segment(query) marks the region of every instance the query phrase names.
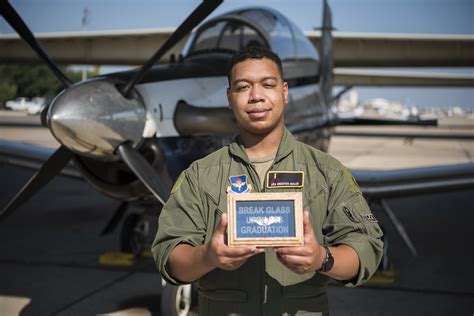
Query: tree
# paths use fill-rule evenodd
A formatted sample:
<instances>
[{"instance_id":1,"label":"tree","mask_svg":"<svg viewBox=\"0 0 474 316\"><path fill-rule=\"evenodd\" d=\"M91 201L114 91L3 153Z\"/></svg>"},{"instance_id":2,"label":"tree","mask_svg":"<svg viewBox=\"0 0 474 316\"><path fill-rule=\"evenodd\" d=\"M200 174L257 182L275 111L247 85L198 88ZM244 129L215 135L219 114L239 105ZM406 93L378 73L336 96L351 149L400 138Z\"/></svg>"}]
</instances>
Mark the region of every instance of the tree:
<instances>
[{"instance_id":1,"label":"tree","mask_svg":"<svg viewBox=\"0 0 474 316\"><path fill-rule=\"evenodd\" d=\"M56 95L62 89L62 85L52 72L46 65L26 64L5 64L0 66L0 105L3 106L6 101L19 97L41 97L50 98ZM62 65L61 70L67 74L65 75L74 82L80 81L81 77L81 72L68 69ZM88 72L88 77L98 75L98 66L92 72Z\"/></svg>"},{"instance_id":2,"label":"tree","mask_svg":"<svg viewBox=\"0 0 474 316\"><path fill-rule=\"evenodd\" d=\"M6 100L13 99L15 96L17 91L17 87L13 82L9 81L0 80L0 105L4 105L3 104Z\"/></svg>"}]
</instances>

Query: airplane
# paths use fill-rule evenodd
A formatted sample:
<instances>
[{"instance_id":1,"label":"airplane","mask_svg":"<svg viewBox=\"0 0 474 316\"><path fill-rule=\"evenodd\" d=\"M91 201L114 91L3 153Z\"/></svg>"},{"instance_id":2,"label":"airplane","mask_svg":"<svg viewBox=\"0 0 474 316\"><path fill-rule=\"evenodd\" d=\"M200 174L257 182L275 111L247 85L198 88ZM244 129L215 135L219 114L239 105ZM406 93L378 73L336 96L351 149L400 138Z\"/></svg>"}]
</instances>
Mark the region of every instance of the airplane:
<instances>
[{"instance_id":1,"label":"airplane","mask_svg":"<svg viewBox=\"0 0 474 316\"><path fill-rule=\"evenodd\" d=\"M1 0L0 12L7 21L50 68L65 87L41 114L42 122L61 145L44 163L27 183L0 213L0 221L4 220L43 187L72 161L81 176L97 190L111 197L124 201L106 226L104 232L113 230L124 214L129 202L146 203L147 207L160 208L168 198L171 186L181 171L193 161L227 144L236 131L236 123L227 107L226 91L228 62L233 53L243 46L264 46L276 52L282 59L285 80L289 83L289 103L285 112L286 126L298 139L326 152L335 126L343 122L332 109L339 95L333 96L334 76L334 54L331 15L327 2L323 1L323 18L318 49L298 27L279 12L268 8L248 8L232 11L206 21L190 36L183 51L167 64L154 65L208 16L223 0L203 1L169 37L143 66L137 69L100 76L74 84L63 74L39 43L8 0ZM452 169L447 168L423 170L416 173L416 181L408 181L401 172L383 174L355 173L363 192L368 199L381 203L412 253L416 254L416 250L400 223L382 197L468 188L474 187L474 172L472 166L462 166ZM165 286L164 293L173 293L174 298L189 295L189 287L174 288ZM2 155L19 148L1 141ZM473 78L464 78L463 84L472 86ZM432 177L439 172L443 177Z\"/></svg>"}]
</instances>

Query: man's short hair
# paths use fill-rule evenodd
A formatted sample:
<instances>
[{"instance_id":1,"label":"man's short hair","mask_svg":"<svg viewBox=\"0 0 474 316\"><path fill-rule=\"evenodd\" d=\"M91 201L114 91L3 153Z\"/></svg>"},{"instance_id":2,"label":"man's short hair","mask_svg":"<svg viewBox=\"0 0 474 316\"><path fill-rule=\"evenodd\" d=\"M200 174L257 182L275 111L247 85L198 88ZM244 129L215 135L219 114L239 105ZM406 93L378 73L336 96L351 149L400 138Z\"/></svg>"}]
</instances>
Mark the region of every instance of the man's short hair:
<instances>
[{"instance_id":1,"label":"man's short hair","mask_svg":"<svg viewBox=\"0 0 474 316\"><path fill-rule=\"evenodd\" d=\"M232 70L236 64L252 59L256 59L260 60L265 58L273 61L277 66L281 78L283 81L283 75L282 64L281 60L278 55L271 51L263 47L259 46L249 46L243 48L233 55L229 67L227 77L228 75L229 87L231 84L231 80Z\"/></svg>"}]
</instances>

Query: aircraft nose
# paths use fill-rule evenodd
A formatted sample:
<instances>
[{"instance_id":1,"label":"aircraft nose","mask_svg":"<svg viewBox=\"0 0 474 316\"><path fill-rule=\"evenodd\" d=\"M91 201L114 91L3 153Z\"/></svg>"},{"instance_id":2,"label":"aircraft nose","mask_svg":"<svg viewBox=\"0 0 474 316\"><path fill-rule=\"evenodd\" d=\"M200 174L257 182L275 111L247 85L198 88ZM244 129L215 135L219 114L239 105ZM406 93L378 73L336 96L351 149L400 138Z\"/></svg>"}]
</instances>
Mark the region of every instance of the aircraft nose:
<instances>
[{"instance_id":1,"label":"aircraft nose","mask_svg":"<svg viewBox=\"0 0 474 316\"><path fill-rule=\"evenodd\" d=\"M114 152L119 145L128 140L136 147L140 141L144 130L146 113L144 104L135 90L130 98L126 98L118 91L117 86L122 83L116 78L98 78L76 84L66 89L53 100L48 112L48 124L55 138L62 144L76 153L92 157L98 157L108 161L118 159Z\"/></svg>"}]
</instances>

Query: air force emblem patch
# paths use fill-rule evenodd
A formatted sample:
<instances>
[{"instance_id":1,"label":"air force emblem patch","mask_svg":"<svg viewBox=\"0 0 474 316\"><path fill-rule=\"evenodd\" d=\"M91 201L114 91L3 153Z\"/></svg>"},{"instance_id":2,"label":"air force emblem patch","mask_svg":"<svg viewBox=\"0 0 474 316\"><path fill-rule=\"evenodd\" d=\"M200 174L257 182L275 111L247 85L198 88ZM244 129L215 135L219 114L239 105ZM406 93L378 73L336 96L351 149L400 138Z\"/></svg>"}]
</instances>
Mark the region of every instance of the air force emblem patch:
<instances>
[{"instance_id":1,"label":"air force emblem patch","mask_svg":"<svg viewBox=\"0 0 474 316\"><path fill-rule=\"evenodd\" d=\"M230 176L229 179L231 185L227 187L227 193L247 193L251 191L252 187L252 186L247 180L247 176L245 175L240 175L238 176Z\"/></svg>"}]
</instances>

